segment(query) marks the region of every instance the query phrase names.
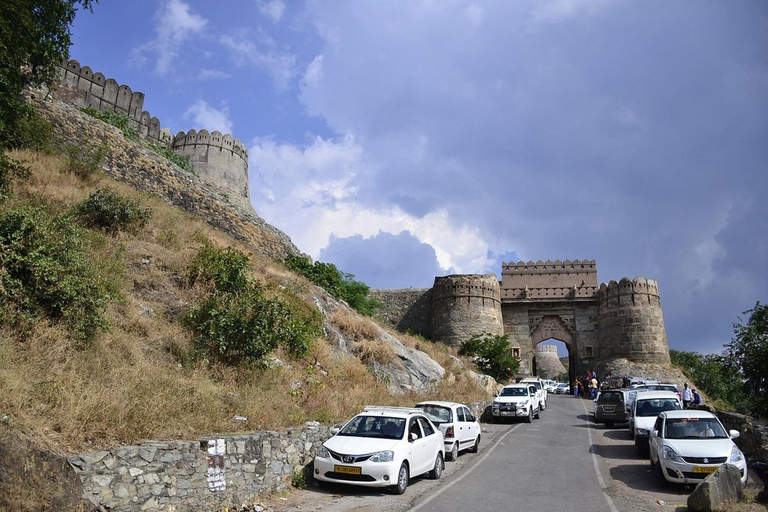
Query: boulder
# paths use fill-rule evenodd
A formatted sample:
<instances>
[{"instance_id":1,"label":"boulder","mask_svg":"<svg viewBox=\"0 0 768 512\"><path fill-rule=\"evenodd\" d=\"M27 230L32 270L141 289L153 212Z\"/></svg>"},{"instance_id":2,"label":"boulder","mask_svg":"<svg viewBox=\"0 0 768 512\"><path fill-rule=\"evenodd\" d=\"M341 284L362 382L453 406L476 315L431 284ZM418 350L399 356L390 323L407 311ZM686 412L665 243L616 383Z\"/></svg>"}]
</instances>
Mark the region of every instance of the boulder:
<instances>
[{"instance_id":1,"label":"boulder","mask_svg":"<svg viewBox=\"0 0 768 512\"><path fill-rule=\"evenodd\" d=\"M743 495L743 490L740 478L740 472L735 466L728 464L706 477L704 481L697 486L688 498L687 503L688 509L693 512L712 512L719 509L724 503L739 501Z\"/></svg>"}]
</instances>

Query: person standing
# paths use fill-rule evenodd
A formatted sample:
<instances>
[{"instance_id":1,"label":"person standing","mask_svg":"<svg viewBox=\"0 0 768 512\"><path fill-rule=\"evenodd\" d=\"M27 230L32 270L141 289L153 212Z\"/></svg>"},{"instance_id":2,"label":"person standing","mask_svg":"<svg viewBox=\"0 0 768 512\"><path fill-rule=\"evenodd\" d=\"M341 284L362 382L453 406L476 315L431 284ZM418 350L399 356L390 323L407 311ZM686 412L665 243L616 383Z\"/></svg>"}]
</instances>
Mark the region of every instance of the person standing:
<instances>
[{"instance_id":1,"label":"person standing","mask_svg":"<svg viewBox=\"0 0 768 512\"><path fill-rule=\"evenodd\" d=\"M684 387L682 394L683 406L684 409L688 409L693 399L692 393L690 388L689 388L687 382L686 384L685 382Z\"/></svg>"},{"instance_id":2,"label":"person standing","mask_svg":"<svg viewBox=\"0 0 768 512\"><path fill-rule=\"evenodd\" d=\"M579 397L579 391L580 383L578 378L575 378L573 382L573 389L574 397L577 398Z\"/></svg>"},{"instance_id":3,"label":"person standing","mask_svg":"<svg viewBox=\"0 0 768 512\"><path fill-rule=\"evenodd\" d=\"M693 399L692 403L693 405L697 405L701 404L701 398L699 393L694 389L692 389L692 393Z\"/></svg>"}]
</instances>

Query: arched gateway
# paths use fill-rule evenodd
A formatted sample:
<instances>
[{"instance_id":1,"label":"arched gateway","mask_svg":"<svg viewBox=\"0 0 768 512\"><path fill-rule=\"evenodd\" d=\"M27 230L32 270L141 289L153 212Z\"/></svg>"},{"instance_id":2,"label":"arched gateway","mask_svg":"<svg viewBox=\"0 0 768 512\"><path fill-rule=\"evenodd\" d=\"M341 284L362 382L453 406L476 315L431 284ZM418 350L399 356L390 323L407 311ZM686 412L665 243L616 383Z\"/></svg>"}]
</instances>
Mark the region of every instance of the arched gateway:
<instances>
[{"instance_id":1,"label":"arched gateway","mask_svg":"<svg viewBox=\"0 0 768 512\"><path fill-rule=\"evenodd\" d=\"M534 374L535 345L550 338L562 341L569 350L569 370L572 377L594 368L603 360L620 357L636 362L669 364L669 353L657 283L653 280L639 277L632 280L626 278L598 286L595 260L549 261L503 263L501 283L494 275L456 275L437 277L433 288L426 290L377 290L372 293L384 306L381 316L404 331L410 329L433 339L457 346L468 337L485 332L508 335L513 352L521 361L521 374Z\"/></svg>"}]
</instances>

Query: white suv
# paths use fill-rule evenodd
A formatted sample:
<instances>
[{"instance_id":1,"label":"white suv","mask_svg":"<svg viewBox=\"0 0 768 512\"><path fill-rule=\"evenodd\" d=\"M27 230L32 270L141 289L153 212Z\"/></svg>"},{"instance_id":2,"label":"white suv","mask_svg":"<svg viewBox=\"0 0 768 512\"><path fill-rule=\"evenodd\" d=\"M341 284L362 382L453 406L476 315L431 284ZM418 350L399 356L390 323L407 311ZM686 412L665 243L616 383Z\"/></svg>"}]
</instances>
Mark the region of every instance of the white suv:
<instances>
[{"instance_id":1,"label":"white suv","mask_svg":"<svg viewBox=\"0 0 768 512\"><path fill-rule=\"evenodd\" d=\"M481 428L477 420L466 405L458 403L437 401L426 401L416 404L416 408L423 410L434 424L439 428L443 435L445 448L446 460L456 460L460 451L468 450L475 454L478 450L481 436Z\"/></svg>"},{"instance_id":2,"label":"white suv","mask_svg":"<svg viewBox=\"0 0 768 512\"><path fill-rule=\"evenodd\" d=\"M547 390L544 383L543 379L535 377L530 377L524 378L519 383L532 384L537 388L541 409L541 410L545 410L547 406L548 394Z\"/></svg>"},{"instance_id":3,"label":"white suv","mask_svg":"<svg viewBox=\"0 0 768 512\"><path fill-rule=\"evenodd\" d=\"M649 435L659 414L665 411L682 409L682 405L676 393L669 391L645 391L647 392L638 393L633 403L630 411L629 422L630 433L634 439L636 452L641 456L648 456L649 452Z\"/></svg>"},{"instance_id":4,"label":"white suv","mask_svg":"<svg viewBox=\"0 0 768 512\"><path fill-rule=\"evenodd\" d=\"M397 494L402 494L408 486L410 477L426 473L434 479L439 479L444 468L444 442L442 433L428 418L421 409L395 407L367 406L364 411L353 418L319 448L314 459L314 477L319 483L330 482L359 485L369 487L388 487Z\"/></svg>"},{"instance_id":5,"label":"white suv","mask_svg":"<svg viewBox=\"0 0 768 512\"><path fill-rule=\"evenodd\" d=\"M502 418L507 417L515 418L522 417L526 422L530 423L534 417L540 418L541 410L541 405L539 392L533 383L519 383L517 384L509 384L503 387L500 392L495 396L492 408L492 421Z\"/></svg>"}]
</instances>

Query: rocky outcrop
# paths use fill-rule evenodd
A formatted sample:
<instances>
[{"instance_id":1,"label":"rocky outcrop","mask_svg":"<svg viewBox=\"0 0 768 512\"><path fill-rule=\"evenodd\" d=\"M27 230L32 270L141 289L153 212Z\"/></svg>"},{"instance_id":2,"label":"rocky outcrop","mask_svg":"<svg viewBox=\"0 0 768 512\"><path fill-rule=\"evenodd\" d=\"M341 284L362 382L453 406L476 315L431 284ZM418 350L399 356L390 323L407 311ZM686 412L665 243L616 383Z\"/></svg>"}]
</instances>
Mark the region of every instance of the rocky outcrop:
<instances>
[{"instance_id":1,"label":"rocky outcrop","mask_svg":"<svg viewBox=\"0 0 768 512\"><path fill-rule=\"evenodd\" d=\"M740 500L743 494L739 470L735 466L728 464L718 470L714 473L706 477L704 481L697 486L688 498L687 502L688 510L695 512L712 512L720 509L723 504Z\"/></svg>"}]
</instances>

